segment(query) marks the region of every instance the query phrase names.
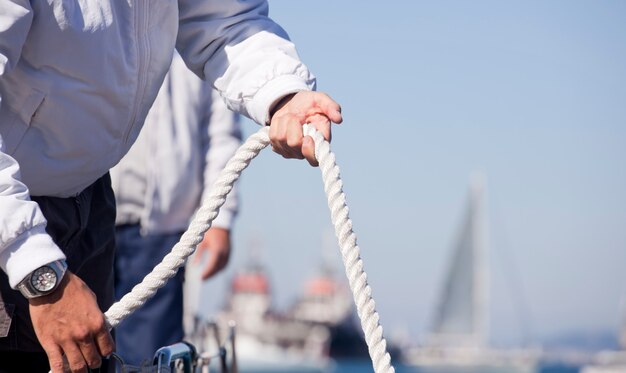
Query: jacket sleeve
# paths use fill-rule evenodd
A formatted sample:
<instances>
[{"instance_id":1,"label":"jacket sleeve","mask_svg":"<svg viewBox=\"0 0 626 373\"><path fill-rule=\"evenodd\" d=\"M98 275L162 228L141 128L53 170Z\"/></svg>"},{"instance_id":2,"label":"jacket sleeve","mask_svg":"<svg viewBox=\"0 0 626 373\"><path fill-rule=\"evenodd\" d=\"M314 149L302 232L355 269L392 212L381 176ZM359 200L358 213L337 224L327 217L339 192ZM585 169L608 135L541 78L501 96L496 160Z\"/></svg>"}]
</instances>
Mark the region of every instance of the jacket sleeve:
<instances>
[{"instance_id":1,"label":"jacket sleeve","mask_svg":"<svg viewBox=\"0 0 626 373\"><path fill-rule=\"evenodd\" d=\"M177 48L190 69L202 78L212 83L220 92L229 108L245 115L260 124L269 123L269 109L281 98L290 93L314 89L315 79L308 69L300 60L294 45L289 39L285 31L268 17L268 3L263 0L251 0L243 1L231 0L209 1L179 0L179 30L177 42Z\"/></svg>"},{"instance_id":2,"label":"jacket sleeve","mask_svg":"<svg viewBox=\"0 0 626 373\"><path fill-rule=\"evenodd\" d=\"M242 136L240 126L239 116L230 110L217 92L206 83L203 91L204 103L211 103L200 107L204 107L204 113L201 117L201 129L203 137L203 154L205 155L203 179L204 187L202 195L203 200L207 197L212 186L218 178L219 174L236 151L241 143ZM238 203L237 186L235 185L211 226L230 229L238 210Z\"/></svg>"},{"instance_id":3,"label":"jacket sleeve","mask_svg":"<svg viewBox=\"0 0 626 373\"><path fill-rule=\"evenodd\" d=\"M40 266L65 257L63 253L53 242L51 238L45 231L46 221L37 204L30 200L28 189L20 180L19 166L16 160L4 152L5 145L0 133L0 268L8 275L10 284L13 288L29 273ZM21 51L32 21L32 12L28 1L10 1L0 0L0 79L13 68L19 59ZM0 91L0 105L2 99Z\"/></svg>"},{"instance_id":4,"label":"jacket sleeve","mask_svg":"<svg viewBox=\"0 0 626 373\"><path fill-rule=\"evenodd\" d=\"M25 0L0 0L0 77L5 74L13 68L19 59L23 45L28 34L32 21L33 16L29 1Z\"/></svg>"}]
</instances>

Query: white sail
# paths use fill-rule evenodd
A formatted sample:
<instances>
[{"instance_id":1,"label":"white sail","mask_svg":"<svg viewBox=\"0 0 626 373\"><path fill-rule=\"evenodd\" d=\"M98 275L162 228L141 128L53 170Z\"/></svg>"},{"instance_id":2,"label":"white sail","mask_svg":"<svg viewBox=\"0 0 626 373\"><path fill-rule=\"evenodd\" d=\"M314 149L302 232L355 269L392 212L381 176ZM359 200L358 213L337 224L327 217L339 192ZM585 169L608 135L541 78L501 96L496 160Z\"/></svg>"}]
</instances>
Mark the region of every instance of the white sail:
<instances>
[{"instance_id":1,"label":"white sail","mask_svg":"<svg viewBox=\"0 0 626 373\"><path fill-rule=\"evenodd\" d=\"M434 319L432 334L429 339L429 344L439 346L480 347L485 346L488 332L487 318L488 289L487 268L487 250L485 206L485 183L482 177L474 177L470 190L469 202L450 263L444 286Z\"/></svg>"},{"instance_id":2,"label":"white sail","mask_svg":"<svg viewBox=\"0 0 626 373\"><path fill-rule=\"evenodd\" d=\"M456 238L438 305L435 311L433 327L426 344L406 351L404 359L409 365L417 367L421 373L537 373L539 352L535 350L521 350L517 349L497 350L488 346L488 303L489 297L487 220L486 215L486 190L484 178L475 176L472 180L469 196L469 202L463 217L461 228Z\"/></svg>"}]
</instances>

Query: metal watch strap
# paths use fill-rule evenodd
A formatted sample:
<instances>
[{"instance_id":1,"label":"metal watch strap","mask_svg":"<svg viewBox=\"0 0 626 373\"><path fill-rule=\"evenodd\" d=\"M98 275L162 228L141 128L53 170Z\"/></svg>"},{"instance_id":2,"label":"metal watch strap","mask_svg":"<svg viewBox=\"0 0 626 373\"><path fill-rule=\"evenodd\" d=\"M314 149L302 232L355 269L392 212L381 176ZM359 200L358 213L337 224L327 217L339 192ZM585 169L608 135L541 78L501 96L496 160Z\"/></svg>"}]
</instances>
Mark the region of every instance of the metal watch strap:
<instances>
[{"instance_id":1,"label":"metal watch strap","mask_svg":"<svg viewBox=\"0 0 626 373\"><path fill-rule=\"evenodd\" d=\"M38 268L34 271L28 274L15 288L20 291L25 298L29 299L38 297L43 296L49 294L55 290L58 286L62 280L67 269L67 264L65 260L59 260L52 262ZM38 290L33 287L31 281L33 273L39 269L45 267L49 267L55 272L56 276L56 282L53 288L47 291L43 292Z\"/></svg>"}]
</instances>

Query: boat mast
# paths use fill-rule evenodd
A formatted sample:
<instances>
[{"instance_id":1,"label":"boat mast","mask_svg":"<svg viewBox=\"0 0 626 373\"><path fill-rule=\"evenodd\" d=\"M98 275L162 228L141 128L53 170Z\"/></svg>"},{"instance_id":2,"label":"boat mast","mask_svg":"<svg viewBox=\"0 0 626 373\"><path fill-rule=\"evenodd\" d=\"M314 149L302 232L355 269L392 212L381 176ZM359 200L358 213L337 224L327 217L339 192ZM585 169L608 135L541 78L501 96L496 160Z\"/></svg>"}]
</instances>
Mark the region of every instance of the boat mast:
<instances>
[{"instance_id":1,"label":"boat mast","mask_svg":"<svg viewBox=\"0 0 626 373\"><path fill-rule=\"evenodd\" d=\"M619 334L619 341L620 345L622 348L622 350L626 350L626 294L622 295L622 300L620 306L620 310L621 320Z\"/></svg>"},{"instance_id":2,"label":"boat mast","mask_svg":"<svg viewBox=\"0 0 626 373\"><path fill-rule=\"evenodd\" d=\"M489 245L488 238L488 232L486 200L486 177L480 173L476 173L472 175L470 184L471 232L472 246L474 254L474 321L474 328L475 346L482 347L487 345L489 332L489 298L490 294L489 283L489 262L488 249Z\"/></svg>"}]
</instances>

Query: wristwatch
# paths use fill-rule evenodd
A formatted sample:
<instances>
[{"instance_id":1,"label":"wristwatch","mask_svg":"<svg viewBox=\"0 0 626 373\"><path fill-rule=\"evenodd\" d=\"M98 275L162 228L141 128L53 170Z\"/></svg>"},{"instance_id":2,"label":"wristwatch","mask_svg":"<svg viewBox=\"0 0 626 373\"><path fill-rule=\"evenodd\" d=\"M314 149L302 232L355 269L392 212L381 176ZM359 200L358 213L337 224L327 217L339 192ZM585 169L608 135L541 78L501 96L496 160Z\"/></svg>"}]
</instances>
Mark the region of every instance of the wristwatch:
<instances>
[{"instance_id":1,"label":"wristwatch","mask_svg":"<svg viewBox=\"0 0 626 373\"><path fill-rule=\"evenodd\" d=\"M47 295L56 289L60 283L67 269L67 265L65 260L58 260L42 266L41 266L26 276L17 286L17 290L19 290L25 298L29 299Z\"/></svg>"}]
</instances>

